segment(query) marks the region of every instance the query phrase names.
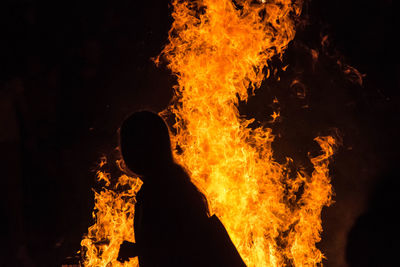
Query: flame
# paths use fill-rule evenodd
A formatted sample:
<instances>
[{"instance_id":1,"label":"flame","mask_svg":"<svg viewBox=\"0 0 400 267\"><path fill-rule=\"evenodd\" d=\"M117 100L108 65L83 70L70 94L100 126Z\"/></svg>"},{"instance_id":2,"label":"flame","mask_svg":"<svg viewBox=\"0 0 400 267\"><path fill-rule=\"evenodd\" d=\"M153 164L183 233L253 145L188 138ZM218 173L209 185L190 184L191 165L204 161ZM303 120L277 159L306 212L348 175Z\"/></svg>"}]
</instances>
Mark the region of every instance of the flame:
<instances>
[{"instance_id":1,"label":"flame","mask_svg":"<svg viewBox=\"0 0 400 267\"><path fill-rule=\"evenodd\" d=\"M173 127L176 133L172 137L176 160L188 170L194 182L206 192L212 211L221 219L237 248L248 266L315 266L320 264L324 256L315 244L320 241L321 225L321 209L332 202L332 189L330 183L328 164L334 152L335 138L328 136L315 138L320 146L323 154L310 158L315 170L310 174L300 170L296 175L290 175L288 163L281 164L274 160L271 145L274 139L271 128L253 128L249 126L255 119L246 119L239 114L238 101L247 101L249 94L253 94L270 72L268 61L275 56L281 57L287 46L295 35L295 19L301 14L302 0L267 0L258 2L246 0L203 0L189 1L173 0L173 22L169 35L169 41L161 54L169 63L169 67L179 80L175 90L176 95L168 109L161 113L162 116L174 116L176 121ZM123 266L116 261L119 246L123 240L134 241L133 230L134 197L140 186L139 179L123 176L113 188L110 184L99 193L95 194L95 222L81 243L86 250L84 266ZM122 191L117 188L122 184L128 184L128 189ZM109 176L101 173L99 178L109 182ZM124 266L135 266L138 262L133 260ZM273 121L280 113L273 113Z\"/></svg>"},{"instance_id":2,"label":"flame","mask_svg":"<svg viewBox=\"0 0 400 267\"><path fill-rule=\"evenodd\" d=\"M135 197L139 190L142 183L138 178L130 177L126 175L121 175L112 187L109 173L99 170L97 173L98 182L104 181L105 185L100 192L94 191L95 195L95 205L92 217L96 220L95 224L88 228L88 232L81 241L81 245L84 249L84 266L138 266L138 262L137 258L132 259L122 264L117 260L120 244L125 240L132 242L135 241L134 237L133 224ZM107 164L106 158L102 157L99 167L100 168Z\"/></svg>"},{"instance_id":3,"label":"flame","mask_svg":"<svg viewBox=\"0 0 400 267\"><path fill-rule=\"evenodd\" d=\"M320 214L322 207L330 204L332 191L329 178L328 164L335 142L332 137L315 138L323 150L323 155L310 159L315 169L311 175L299 172L295 178L288 177L287 166L274 161L271 145L274 139L271 129L265 128L252 129L248 126L255 120L246 120L238 113L238 100L247 101L249 87L253 93L264 79L264 68L269 74L268 61L274 56L281 56L290 41L295 37L294 19L301 14L301 1L282 0L260 2L246 1L215 0L191 1L174 1L173 23L169 36L169 43L162 52L169 63L169 68L178 76L178 85L175 89L176 97L169 109L176 119L174 126L177 134L173 138L173 142L182 152L175 155L176 159L190 171L193 180L206 191L213 211L221 218L231 237L248 266L313 266L322 261L323 255L314 245L320 240L321 224ZM275 113L271 115L275 119L279 116Z\"/></svg>"}]
</instances>

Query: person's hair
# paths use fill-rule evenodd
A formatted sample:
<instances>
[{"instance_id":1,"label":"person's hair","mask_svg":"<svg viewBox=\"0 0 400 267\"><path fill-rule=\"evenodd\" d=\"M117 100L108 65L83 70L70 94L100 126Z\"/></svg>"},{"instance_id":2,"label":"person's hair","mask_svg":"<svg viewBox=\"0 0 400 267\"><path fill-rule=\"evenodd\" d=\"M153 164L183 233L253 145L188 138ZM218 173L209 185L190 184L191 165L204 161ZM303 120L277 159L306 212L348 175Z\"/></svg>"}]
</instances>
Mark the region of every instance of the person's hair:
<instances>
[{"instance_id":1,"label":"person's hair","mask_svg":"<svg viewBox=\"0 0 400 267\"><path fill-rule=\"evenodd\" d=\"M150 111L140 111L132 114L124 120L120 128L120 150L126 166L132 171L139 175L146 175L155 168L166 165L171 164L173 160L168 127L162 118L156 114Z\"/></svg>"}]
</instances>

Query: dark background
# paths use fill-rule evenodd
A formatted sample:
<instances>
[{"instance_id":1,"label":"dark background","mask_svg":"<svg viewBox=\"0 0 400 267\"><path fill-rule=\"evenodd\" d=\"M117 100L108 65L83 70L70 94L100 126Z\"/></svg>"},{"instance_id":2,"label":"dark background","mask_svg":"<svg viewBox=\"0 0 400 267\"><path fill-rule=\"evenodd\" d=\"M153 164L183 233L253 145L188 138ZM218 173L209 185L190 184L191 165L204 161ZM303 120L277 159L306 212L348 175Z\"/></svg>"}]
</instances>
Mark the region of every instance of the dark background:
<instances>
[{"instance_id":1,"label":"dark background","mask_svg":"<svg viewBox=\"0 0 400 267\"><path fill-rule=\"evenodd\" d=\"M169 1L136 1L128 0L106 1L65 1L3 0L0 4L0 132L2 192L1 197L2 244L0 266L57 266L72 261L80 247L81 237L92 222L93 194L91 188L96 188L94 169L101 155L111 155L116 145L116 130L126 115L140 108L148 108L159 112L169 104L175 79L164 66L156 68L150 58L158 55L167 40L167 33L171 22ZM239 106L241 113L259 119L265 125L273 128L277 137L274 147L277 160L282 161L286 155L293 157L297 166L309 166L307 152L318 153L318 147L311 141L315 136L337 133L343 141L331 166L332 182L335 191L335 203L322 213L324 230L319 246L327 257L326 266L346 266L345 253L352 266L390 266L391 256L398 231L395 217L398 182L396 170L398 145L397 130L399 106L397 51L393 36L393 5L391 0L354 1L340 0L315 0L306 3L295 40L290 45L282 63L273 59L272 66L289 65L287 72L280 72L264 83L255 96ZM275 124L268 123L264 116L278 109L282 115ZM350 65L365 75L361 84L355 71L348 71ZM275 96L279 101L279 105L271 105ZM382 259L381 264L375 265L374 259ZM324 36L328 36L327 41L320 43Z\"/></svg>"}]
</instances>

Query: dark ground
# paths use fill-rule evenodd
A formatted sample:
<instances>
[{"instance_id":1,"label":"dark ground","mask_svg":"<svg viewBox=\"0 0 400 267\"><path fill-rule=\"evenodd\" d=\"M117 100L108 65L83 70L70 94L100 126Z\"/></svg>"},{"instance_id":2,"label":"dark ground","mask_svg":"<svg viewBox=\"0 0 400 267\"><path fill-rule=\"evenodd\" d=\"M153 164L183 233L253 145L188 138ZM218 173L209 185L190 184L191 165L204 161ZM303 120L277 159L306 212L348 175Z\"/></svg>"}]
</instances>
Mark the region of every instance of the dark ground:
<instances>
[{"instance_id":1,"label":"dark ground","mask_svg":"<svg viewBox=\"0 0 400 267\"><path fill-rule=\"evenodd\" d=\"M2 249L0 255L0 266L59 266L80 249L80 239L92 221L93 194L91 188L96 187L93 170L101 154L111 154L116 144L116 130L124 117L136 109L146 107L159 112L166 107L172 94L174 79L164 67L156 68L149 58L157 56L166 40L171 21L168 1L86 1L58 1L10 0L0 2L0 29L1 33L0 56L0 133L2 186ZM307 166L307 151L318 151L311 139L318 135L331 133L337 128L343 141L332 165L332 182L335 188L335 204L323 211L324 232L322 241L319 245L327 257L326 266L345 266L344 253L347 243L350 266L393 266L394 242L398 229L394 216L398 209L396 196L399 183L397 171L399 96L399 69L393 34L393 5L391 0L354 1L338 0L316 0L306 4L303 17L309 23L300 27L295 41L291 43L284 60L289 66L287 72L281 74L281 82L270 78L247 104L240 107L242 113L260 118L274 109L281 109L281 120L272 126L278 137L275 143L276 156L278 160L290 155L300 164ZM349 64L365 75L362 85L358 84L355 72L346 72ZM329 35L329 44L320 45L324 35ZM318 61L311 58L312 49L319 53ZM270 106L275 95L280 102L279 106ZM374 259L386 259L379 264L374 264ZM294 78L300 82L291 86Z\"/></svg>"}]
</instances>

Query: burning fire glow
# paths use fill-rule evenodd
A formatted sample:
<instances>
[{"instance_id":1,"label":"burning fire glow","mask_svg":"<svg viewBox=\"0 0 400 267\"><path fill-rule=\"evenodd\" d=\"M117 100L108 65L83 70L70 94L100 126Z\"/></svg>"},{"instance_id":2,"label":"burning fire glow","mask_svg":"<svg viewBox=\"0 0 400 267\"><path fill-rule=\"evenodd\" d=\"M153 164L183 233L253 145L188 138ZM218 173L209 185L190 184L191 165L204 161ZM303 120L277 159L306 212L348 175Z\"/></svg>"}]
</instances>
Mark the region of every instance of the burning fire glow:
<instances>
[{"instance_id":1,"label":"burning fire glow","mask_svg":"<svg viewBox=\"0 0 400 267\"><path fill-rule=\"evenodd\" d=\"M281 56L290 41L295 37L294 19L301 14L302 1L282 0L249 1L213 0L181 1L175 0L173 4L174 10L172 15L174 19L169 35L169 41L162 53L169 63L169 67L179 80L175 90L176 95L168 109L162 112L163 116L174 116L175 120L172 142L175 152L175 159L189 171L193 180L206 194L212 210L222 221L241 255L248 266L315 266L321 263L323 255L315 246L320 241L322 208L330 204L332 194L328 166L336 141L330 136L314 138L322 150L321 155L310 159L315 169L310 175L300 170L295 176L289 174L287 164L280 164L274 160L271 145L274 139L271 128L252 128L248 126L255 120L242 118L238 111L238 102L248 100L249 90L253 94L265 77L264 71L269 75L268 61L274 56ZM119 247L123 240L134 241L133 230L134 197L140 186L140 180L122 175L115 186L110 189L110 180L106 173L99 172L99 179L106 181L107 188L94 196L96 202L94 215L96 222L81 243L86 253L84 264L88 266L137 266L136 258L124 265L116 261ZM280 114L273 113L274 120Z\"/></svg>"}]
</instances>

